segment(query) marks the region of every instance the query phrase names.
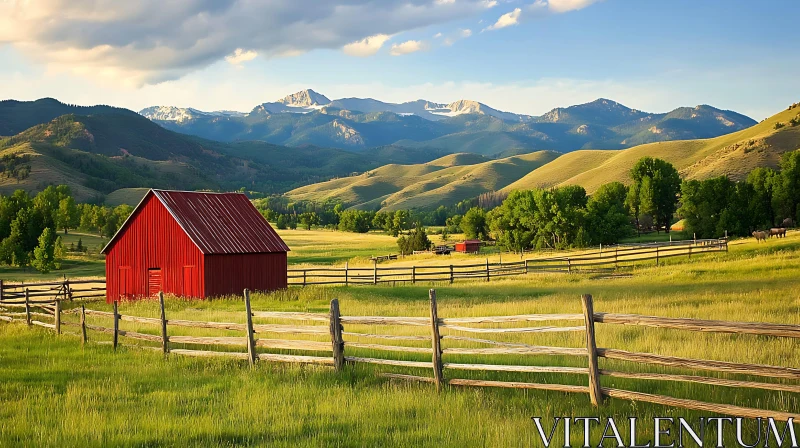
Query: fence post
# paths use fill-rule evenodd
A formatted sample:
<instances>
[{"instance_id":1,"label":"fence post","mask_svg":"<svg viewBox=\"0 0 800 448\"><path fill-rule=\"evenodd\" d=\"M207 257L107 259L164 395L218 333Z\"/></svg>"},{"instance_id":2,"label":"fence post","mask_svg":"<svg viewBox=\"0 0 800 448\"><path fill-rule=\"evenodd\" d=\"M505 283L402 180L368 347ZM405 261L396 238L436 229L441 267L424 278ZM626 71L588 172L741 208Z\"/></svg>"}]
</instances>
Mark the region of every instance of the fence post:
<instances>
[{"instance_id":1,"label":"fence post","mask_svg":"<svg viewBox=\"0 0 800 448\"><path fill-rule=\"evenodd\" d=\"M615 266L615 270L618 269L618 247L619 246L615 247L615 254L614 256L615 260L614 262Z\"/></svg>"},{"instance_id":2,"label":"fence post","mask_svg":"<svg viewBox=\"0 0 800 448\"><path fill-rule=\"evenodd\" d=\"M4 299L4 286L3 281L4 280L0 279L0 301L3 301Z\"/></svg>"},{"instance_id":3,"label":"fence post","mask_svg":"<svg viewBox=\"0 0 800 448\"><path fill-rule=\"evenodd\" d=\"M349 261L346 261L345 266L345 285L348 286L349 284Z\"/></svg>"},{"instance_id":4,"label":"fence post","mask_svg":"<svg viewBox=\"0 0 800 448\"><path fill-rule=\"evenodd\" d=\"M54 324L57 335L61 335L61 307L60 302L59 300L55 300L55 301Z\"/></svg>"},{"instance_id":5,"label":"fence post","mask_svg":"<svg viewBox=\"0 0 800 448\"><path fill-rule=\"evenodd\" d=\"M306 285L306 272L307 272L304 268L303 273L303 282L302 286L305 287Z\"/></svg>"},{"instance_id":6,"label":"fence post","mask_svg":"<svg viewBox=\"0 0 800 448\"><path fill-rule=\"evenodd\" d=\"M486 281L489 282L490 280L490 270L489 261L487 257L486 260Z\"/></svg>"},{"instance_id":7,"label":"fence post","mask_svg":"<svg viewBox=\"0 0 800 448\"><path fill-rule=\"evenodd\" d=\"M32 326L31 319L30 309L29 296L29 290L27 287L25 290L25 304L26 322L28 326Z\"/></svg>"},{"instance_id":8,"label":"fence post","mask_svg":"<svg viewBox=\"0 0 800 448\"><path fill-rule=\"evenodd\" d=\"M595 407L599 406L603 400L599 379L597 353L595 334L595 327L593 307L593 300L591 294L585 294L581 296L586 329L588 358L589 380L589 390L591 402Z\"/></svg>"},{"instance_id":9,"label":"fence post","mask_svg":"<svg viewBox=\"0 0 800 448\"><path fill-rule=\"evenodd\" d=\"M118 308L118 301L115 300L113 303L113 347L116 351L118 344L119 319Z\"/></svg>"},{"instance_id":10,"label":"fence post","mask_svg":"<svg viewBox=\"0 0 800 448\"><path fill-rule=\"evenodd\" d=\"M443 375L442 353L441 344L441 339L439 331L439 323L435 288L429 290L429 291L432 338L432 362L434 373L434 377L437 388L440 391L444 382Z\"/></svg>"},{"instance_id":11,"label":"fence post","mask_svg":"<svg viewBox=\"0 0 800 448\"><path fill-rule=\"evenodd\" d=\"M73 300L72 292L69 285L69 280L67 279L65 279L64 283L65 293L65 297L68 297L68 300L71 301Z\"/></svg>"},{"instance_id":12,"label":"fence post","mask_svg":"<svg viewBox=\"0 0 800 448\"><path fill-rule=\"evenodd\" d=\"M374 266L373 267L373 284L376 285L377 285L377 259L374 259L373 262Z\"/></svg>"},{"instance_id":13,"label":"fence post","mask_svg":"<svg viewBox=\"0 0 800 448\"><path fill-rule=\"evenodd\" d=\"M160 310L161 328L162 350L165 355L169 352L168 344L167 327L167 322L165 312L165 303L163 290L158 293L159 299Z\"/></svg>"},{"instance_id":14,"label":"fence post","mask_svg":"<svg viewBox=\"0 0 800 448\"><path fill-rule=\"evenodd\" d=\"M602 243L600 243L599 246L599 255L602 260L603 248Z\"/></svg>"},{"instance_id":15,"label":"fence post","mask_svg":"<svg viewBox=\"0 0 800 448\"><path fill-rule=\"evenodd\" d=\"M656 266L660 265L659 264L659 248L660 247L656 246Z\"/></svg>"},{"instance_id":16,"label":"fence post","mask_svg":"<svg viewBox=\"0 0 800 448\"><path fill-rule=\"evenodd\" d=\"M571 273L571 261L570 257L567 257L568 267L568 273Z\"/></svg>"},{"instance_id":17,"label":"fence post","mask_svg":"<svg viewBox=\"0 0 800 448\"><path fill-rule=\"evenodd\" d=\"M246 322L247 324L247 343L248 357L250 365L253 367L257 358L255 347L254 334L252 319L252 314L250 300L250 292L248 289L244 289L244 298L247 316Z\"/></svg>"},{"instance_id":18,"label":"fence post","mask_svg":"<svg viewBox=\"0 0 800 448\"><path fill-rule=\"evenodd\" d=\"M450 284L453 284L454 282L454 268L452 264L450 266Z\"/></svg>"},{"instance_id":19,"label":"fence post","mask_svg":"<svg viewBox=\"0 0 800 448\"><path fill-rule=\"evenodd\" d=\"M692 250L692 246L690 243L688 250L688 256L689 260L691 258Z\"/></svg>"},{"instance_id":20,"label":"fence post","mask_svg":"<svg viewBox=\"0 0 800 448\"><path fill-rule=\"evenodd\" d=\"M82 335L81 343L82 347L88 341L86 328L85 315L85 305L81 304L80 327L81 325L81 337Z\"/></svg>"},{"instance_id":21,"label":"fence post","mask_svg":"<svg viewBox=\"0 0 800 448\"><path fill-rule=\"evenodd\" d=\"M333 353L334 365L336 371L341 371L344 363L344 343L342 335L343 328L341 322L340 312L338 299L332 299L330 303L330 329Z\"/></svg>"},{"instance_id":22,"label":"fence post","mask_svg":"<svg viewBox=\"0 0 800 448\"><path fill-rule=\"evenodd\" d=\"M524 270L525 274L527 274L529 273L529 269L528 262L530 260L525 259L527 260L524 260Z\"/></svg>"}]
</instances>

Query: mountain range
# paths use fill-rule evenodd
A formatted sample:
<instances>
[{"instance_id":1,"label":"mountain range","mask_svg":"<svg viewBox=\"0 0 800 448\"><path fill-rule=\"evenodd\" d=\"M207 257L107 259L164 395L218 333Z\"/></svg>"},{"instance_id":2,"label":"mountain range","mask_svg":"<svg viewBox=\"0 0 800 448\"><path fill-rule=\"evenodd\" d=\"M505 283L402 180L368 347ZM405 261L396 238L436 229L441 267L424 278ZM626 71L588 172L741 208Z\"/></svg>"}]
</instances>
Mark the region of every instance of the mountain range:
<instances>
[{"instance_id":1,"label":"mountain range","mask_svg":"<svg viewBox=\"0 0 800 448\"><path fill-rule=\"evenodd\" d=\"M340 149L315 147L289 148L259 141L218 142L170 131L130 110L103 106L83 107L66 104L47 98L31 102L13 101L0 101L0 128L10 136L0 138L0 194L9 194L16 189L23 189L33 193L53 184L68 184L78 200L91 200L123 188L151 187L189 190L200 189L225 190L245 189L265 193L279 193L298 186L361 172L389 163L423 163L443 154L430 151L410 148L382 147L362 155Z\"/></svg>"},{"instance_id":2,"label":"mountain range","mask_svg":"<svg viewBox=\"0 0 800 448\"><path fill-rule=\"evenodd\" d=\"M614 181L629 183L629 171L640 158L647 156L661 158L673 164L685 179L703 179L723 175L735 180L743 180L752 169L763 166L776 167L783 153L800 149L800 108L793 107L744 130L708 139L682 140L644 144L621 150L580 150L567 153L543 151L491 160L468 154L454 154L423 164L389 165L368 171L359 176L337 179L301 187L285 193L290 199L317 201L336 200L352 208L374 210L433 209L441 205L451 205L487 192L580 185L592 194L602 184Z\"/></svg>"},{"instance_id":3,"label":"mountain range","mask_svg":"<svg viewBox=\"0 0 800 448\"><path fill-rule=\"evenodd\" d=\"M747 128L755 124L754 120L741 114L705 105L679 108L667 113L650 113L632 109L611 100L599 99L590 103L555 109L539 117L500 111L477 101L461 100L446 104L420 100L398 104L379 101L374 99L348 98L333 100L310 89L298 92L276 101L259 104L248 113L224 111L204 112L191 108L157 106L144 109L139 113L170 130L224 142L254 140L295 147L310 145L360 151L387 145L433 149L449 153L470 152L493 157L501 157L544 149L565 152L590 148L620 149L646 143L679 139L709 138Z\"/></svg>"},{"instance_id":4,"label":"mountain range","mask_svg":"<svg viewBox=\"0 0 800 448\"><path fill-rule=\"evenodd\" d=\"M781 153L800 147L800 127L777 123L798 123L797 110L783 112L761 123L728 134L752 121L741 115L704 106L679 109L668 114L648 114L605 100L554 110L540 117L519 116L508 121L490 114L494 110L481 105L477 110L433 120L416 115L383 111L361 112L333 108L328 104L372 100L331 100L312 91L303 91L272 103L263 103L248 114L226 111L208 113L195 110L152 109L165 120L152 120L126 109L103 105L87 107L67 104L48 98L32 101L0 100L0 153L0 194L8 194L19 188L35 193L52 184L68 184L79 200L103 200L134 203L145 188L245 190L267 194L285 193L292 199L343 201L348 207L384 209L437 207L472 198L484 192L577 183L591 191L602 182L625 179L627 171L639 157L646 155L663 158L675 164L684 176L702 178L725 173L739 179L754 166L775 166ZM278 145L258 138L222 141L170 130L216 120L220 131L245 124L253 131L265 131L278 122L284 123L291 146ZM615 151L613 145L587 149L564 143L574 137L576 145L599 129L618 138L626 128L625 145L641 142L635 129L652 129L649 133L667 139L698 135L709 138L649 143ZM364 139L364 147L346 149L311 145L304 138L316 135L312 123L335 123L342 127L357 126L349 139ZM540 128L537 138L518 130ZM424 132L430 137L427 141L412 140ZM393 144L366 146L377 141ZM284 108L295 112L268 112ZM440 136L442 129L456 130Z\"/></svg>"}]
</instances>

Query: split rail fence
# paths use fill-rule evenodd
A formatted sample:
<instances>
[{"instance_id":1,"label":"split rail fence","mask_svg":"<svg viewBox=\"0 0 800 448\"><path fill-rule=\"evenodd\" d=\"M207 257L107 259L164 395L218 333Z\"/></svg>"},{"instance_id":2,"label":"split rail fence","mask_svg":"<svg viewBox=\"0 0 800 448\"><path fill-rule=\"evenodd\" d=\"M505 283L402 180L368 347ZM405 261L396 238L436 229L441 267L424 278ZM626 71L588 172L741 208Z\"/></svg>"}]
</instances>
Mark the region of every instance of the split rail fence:
<instances>
[{"instance_id":1,"label":"split rail fence","mask_svg":"<svg viewBox=\"0 0 800 448\"><path fill-rule=\"evenodd\" d=\"M451 283L464 279L489 281L493 278L528 274L536 272L555 272L568 273L591 270L616 269L622 264L638 263L652 261L658 264L664 259L673 257L684 256L690 258L694 255L712 252L728 252L728 243L726 238L714 239L691 240L629 246L617 246L581 253L577 255L527 259L516 262L483 263L464 265L451 264L447 265L398 266L380 267L375 259L372 267L350 267L346 264L344 268L322 268L288 269L288 284L296 286L329 285L401 284L406 283L447 282Z\"/></svg>"},{"instance_id":2,"label":"split rail fence","mask_svg":"<svg viewBox=\"0 0 800 448\"><path fill-rule=\"evenodd\" d=\"M46 303L3 303L0 307L0 321L25 320L28 325L38 325L61 333L64 326L75 327L83 345L88 341L89 332L110 333L115 350L121 337L158 344L131 346L156 350L168 354L199 357L222 357L246 360L252 365L258 362L286 362L330 366L339 371L347 364L369 364L414 370L414 374L385 372L380 375L394 379L432 383L439 389L446 385L543 390L587 394L593 405L600 406L605 398L632 400L748 418L771 417L780 420L800 421L800 411L768 410L644 393L601 386L601 377L654 381L684 382L732 388L743 388L800 393L800 368L687 358L596 347L597 324L622 325L779 338L800 338L800 325L691 319L595 312L591 295L581 296L583 313L577 314L533 314L502 316L442 318L438 314L436 290L429 291L430 313L426 317L370 316L342 315L337 298L331 301L329 313L251 311L249 290L244 292L245 323L193 321L167 318L163 293L159 294L160 314L158 318L120 314L116 302L112 312L86 309L86 304L64 311L60 300ZM460 371L511 372L526 374L562 374L586 378L583 385L458 378ZM584 344L578 347L541 346L490 339L494 336L554 332L582 332ZM475 357L512 357L516 361L531 355L529 362L552 356L582 359L580 367L475 363ZM598 358L687 370L693 374L654 373L601 369ZM202 336L169 334L168 328L175 332L183 327L239 332L240 336ZM792 384L703 376L697 371L789 380ZM152 334L120 329L120 321L153 326ZM111 326L101 326L86 321L109 320ZM52 324L32 318L53 318ZM407 359L421 356L431 357L424 361ZM260 319L284 323L253 323ZM534 322L540 325L508 327L507 324L529 325ZM260 348L284 353L267 353ZM431 376L419 375L426 370Z\"/></svg>"},{"instance_id":3,"label":"split rail fence","mask_svg":"<svg viewBox=\"0 0 800 448\"><path fill-rule=\"evenodd\" d=\"M645 262L652 259L657 264L670 257L699 255L705 253L727 251L727 238L704 240L692 240L627 247L616 246L582 253L572 256L528 259L516 262L482 263L463 265L452 265L380 267L375 259L372 267L350 267L346 264L344 268L312 268L287 270L288 285L293 286L332 285L359 285L435 283L448 282L452 284L457 280L489 281L493 278L522 275L537 272L569 273L618 267L625 264ZM45 301L64 300L96 301L105 299L106 284L105 279L84 280L65 280L39 283L11 283L0 280L0 303L24 299L26 292L32 299Z\"/></svg>"}]
</instances>

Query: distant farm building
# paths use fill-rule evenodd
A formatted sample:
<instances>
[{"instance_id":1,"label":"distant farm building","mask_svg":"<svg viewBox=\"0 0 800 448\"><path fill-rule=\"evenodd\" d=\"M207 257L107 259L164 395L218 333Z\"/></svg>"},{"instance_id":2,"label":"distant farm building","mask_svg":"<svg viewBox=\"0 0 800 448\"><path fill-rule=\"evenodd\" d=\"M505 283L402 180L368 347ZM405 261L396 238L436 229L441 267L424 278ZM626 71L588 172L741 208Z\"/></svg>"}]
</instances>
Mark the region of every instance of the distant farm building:
<instances>
[{"instance_id":1,"label":"distant farm building","mask_svg":"<svg viewBox=\"0 0 800 448\"><path fill-rule=\"evenodd\" d=\"M481 244L481 240L468 240L464 241L455 243L455 251L463 253L475 253L479 252Z\"/></svg>"},{"instance_id":2,"label":"distant farm building","mask_svg":"<svg viewBox=\"0 0 800 448\"><path fill-rule=\"evenodd\" d=\"M681 231L685 230L685 220L682 219L677 222L671 225L670 230L673 231Z\"/></svg>"},{"instance_id":3,"label":"distant farm building","mask_svg":"<svg viewBox=\"0 0 800 448\"><path fill-rule=\"evenodd\" d=\"M245 288L262 291L287 288L287 246L243 193L211 193L150 190L103 250L106 255L107 302L153 296L160 291L184 297L201 298L241 293Z\"/></svg>"}]
</instances>

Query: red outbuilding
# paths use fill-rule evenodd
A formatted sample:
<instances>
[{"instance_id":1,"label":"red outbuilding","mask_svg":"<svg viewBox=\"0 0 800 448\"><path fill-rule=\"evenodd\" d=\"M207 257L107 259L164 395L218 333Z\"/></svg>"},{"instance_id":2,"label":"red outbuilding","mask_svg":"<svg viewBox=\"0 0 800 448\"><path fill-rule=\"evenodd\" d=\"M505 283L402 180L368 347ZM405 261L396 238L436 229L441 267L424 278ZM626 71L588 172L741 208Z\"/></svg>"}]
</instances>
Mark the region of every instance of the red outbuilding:
<instances>
[{"instance_id":1,"label":"red outbuilding","mask_svg":"<svg viewBox=\"0 0 800 448\"><path fill-rule=\"evenodd\" d=\"M480 240L468 240L464 241L455 243L455 251L465 253L475 253L479 252L480 248L481 242Z\"/></svg>"},{"instance_id":2,"label":"red outbuilding","mask_svg":"<svg viewBox=\"0 0 800 448\"><path fill-rule=\"evenodd\" d=\"M184 297L201 298L241 293L245 288L262 291L287 288L287 246L244 194L150 190L102 251L106 256L106 294L108 302L152 296L160 291Z\"/></svg>"}]
</instances>

